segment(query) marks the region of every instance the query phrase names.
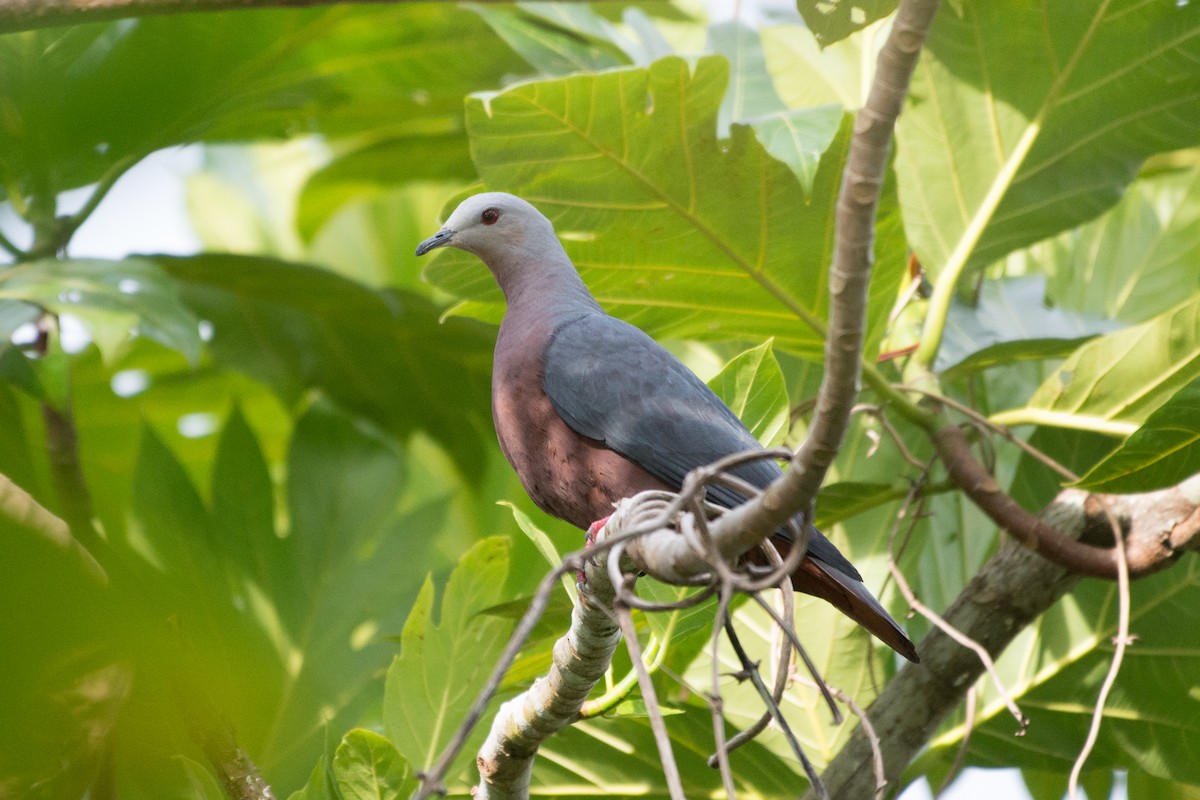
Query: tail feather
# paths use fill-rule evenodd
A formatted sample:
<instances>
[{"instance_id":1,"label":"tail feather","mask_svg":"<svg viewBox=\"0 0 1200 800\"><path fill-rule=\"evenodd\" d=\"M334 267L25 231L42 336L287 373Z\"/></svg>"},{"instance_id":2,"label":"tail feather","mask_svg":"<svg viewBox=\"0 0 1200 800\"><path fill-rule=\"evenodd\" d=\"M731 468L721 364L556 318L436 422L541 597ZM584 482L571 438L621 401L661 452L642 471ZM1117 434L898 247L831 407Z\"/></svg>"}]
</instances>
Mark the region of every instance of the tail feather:
<instances>
[{"instance_id":1,"label":"tail feather","mask_svg":"<svg viewBox=\"0 0 1200 800\"><path fill-rule=\"evenodd\" d=\"M914 644L863 584L834 567L806 556L792 576L794 590L818 597L830 603L901 655L913 663L918 663L919 659Z\"/></svg>"}]
</instances>

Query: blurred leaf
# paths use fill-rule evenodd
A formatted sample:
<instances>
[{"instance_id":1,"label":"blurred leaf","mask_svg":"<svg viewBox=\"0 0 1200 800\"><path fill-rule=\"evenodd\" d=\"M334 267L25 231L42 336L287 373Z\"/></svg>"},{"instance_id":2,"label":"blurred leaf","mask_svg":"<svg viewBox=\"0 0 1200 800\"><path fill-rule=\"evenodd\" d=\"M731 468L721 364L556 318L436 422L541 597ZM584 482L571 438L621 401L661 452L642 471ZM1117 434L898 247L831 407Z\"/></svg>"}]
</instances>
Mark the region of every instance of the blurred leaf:
<instances>
[{"instance_id":1,"label":"blurred leaf","mask_svg":"<svg viewBox=\"0 0 1200 800\"><path fill-rule=\"evenodd\" d=\"M1093 468L1077 484L1094 492L1124 493L1147 492L1172 486L1191 476L1200 472L1200 411L1200 378L1196 378L1177 392L1164 404L1152 413L1141 426L1119 447Z\"/></svg>"},{"instance_id":2,"label":"blurred leaf","mask_svg":"<svg viewBox=\"0 0 1200 800\"><path fill-rule=\"evenodd\" d=\"M1155 800L1200 800L1200 785L1183 783L1155 777L1137 769L1130 769L1126 780L1130 798L1155 798Z\"/></svg>"},{"instance_id":3,"label":"blurred leaf","mask_svg":"<svg viewBox=\"0 0 1200 800\"><path fill-rule=\"evenodd\" d=\"M1132 3L1081 4L1009 1L963 3L962 13L939 13L913 79L907 106L897 125L897 165L909 239L923 266L935 277L950 260L969 253L968 267L978 269L1021 247L1085 222L1116 203L1147 155L1200 143L1200 73L1188 66L1200 58L1200 5L1164 3L1128 14Z\"/></svg>"},{"instance_id":4,"label":"blurred leaf","mask_svg":"<svg viewBox=\"0 0 1200 800\"><path fill-rule=\"evenodd\" d=\"M411 768L386 738L368 730L356 729L349 732L338 747L333 760L333 772L342 800L398 800L408 797L418 786L418 780L412 773Z\"/></svg>"},{"instance_id":5,"label":"blurred leaf","mask_svg":"<svg viewBox=\"0 0 1200 800\"><path fill-rule=\"evenodd\" d=\"M310 242L336 212L352 202L360 203L371 197L379 197L400 184L397 175L402 174L405 182L420 180L451 180L466 182L474 178L474 168L470 160L465 137L461 130L446 131L436 128L395 134L387 139L346 153L311 175L298 199L296 225L299 234Z\"/></svg>"},{"instance_id":6,"label":"blurred leaf","mask_svg":"<svg viewBox=\"0 0 1200 800\"><path fill-rule=\"evenodd\" d=\"M212 514L215 534L223 551L239 565L252 580L273 596L281 596L292 577L290 571L295 565L288 561L288 544L275 533L274 488L261 447L240 408L234 408L221 432L212 470Z\"/></svg>"},{"instance_id":7,"label":"blurred leaf","mask_svg":"<svg viewBox=\"0 0 1200 800\"><path fill-rule=\"evenodd\" d=\"M242 140L297 134L316 129L327 134L359 133L422 117L461 120L461 95L520 69L521 61L479 21L453 7L429 4L398 7L256 10L200 15L168 15L96 25L47 29L0 37L0 74L4 79L4 125L0 125L1 179L25 196L82 186L155 150L198 140ZM469 51L471 58L447 57Z\"/></svg>"},{"instance_id":8,"label":"blurred leaf","mask_svg":"<svg viewBox=\"0 0 1200 800\"><path fill-rule=\"evenodd\" d=\"M943 342L938 354L936 369L940 372L969 372L999 364L1009 364L1016 360L1062 358L1074 351L1084 339L1120 328L1119 324L1108 320L1048 307L1044 301L1046 281L1040 274L1023 277L983 282L977 300L973 307L956 296L948 314Z\"/></svg>"},{"instance_id":9,"label":"blurred leaf","mask_svg":"<svg viewBox=\"0 0 1200 800\"><path fill-rule=\"evenodd\" d=\"M768 340L761 345L746 351L731 360L707 385L728 405L760 442L769 447L777 445L787 432L790 407L786 388L781 371L772 351L772 342Z\"/></svg>"},{"instance_id":10,"label":"blurred leaf","mask_svg":"<svg viewBox=\"0 0 1200 800\"><path fill-rule=\"evenodd\" d=\"M17 347L0 345L0 380L23 391L32 398L44 401L47 397L38 374L31 365L28 357Z\"/></svg>"},{"instance_id":11,"label":"blurred leaf","mask_svg":"<svg viewBox=\"0 0 1200 800\"><path fill-rule=\"evenodd\" d=\"M895 0L797 0L797 7L809 28L823 48L842 40L873 22L894 13L896 6Z\"/></svg>"},{"instance_id":12,"label":"blurred leaf","mask_svg":"<svg viewBox=\"0 0 1200 800\"><path fill-rule=\"evenodd\" d=\"M81 320L107 360L112 361L132 338L140 334L182 353L194 364L198 359L200 342L196 319L180 300L176 284L152 261L140 257L119 261L83 260L41 260L0 270L0 297L35 304L56 314L68 313Z\"/></svg>"},{"instance_id":13,"label":"blurred leaf","mask_svg":"<svg viewBox=\"0 0 1200 800\"><path fill-rule=\"evenodd\" d=\"M1073 353L1038 389L1030 399L1026 408L995 415L1002 422L1009 413L1015 421L1100 430L1118 430L1117 425L1140 425L1168 399L1200 374L1200 299L1200 295L1140 325L1091 340Z\"/></svg>"},{"instance_id":14,"label":"blurred leaf","mask_svg":"<svg viewBox=\"0 0 1200 800\"><path fill-rule=\"evenodd\" d=\"M190 800L225 800L227 796L218 783L210 770L196 761L184 756L175 756L174 760L181 766L187 778Z\"/></svg>"},{"instance_id":15,"label":"blurred leaf","mask_svg":"<svg viewBox=\"0 0 1200 800\"><path fill-rule=\"evenodd\" d=\"M8 342L15 331L24 325L34 323L40 315L40 309L34 305L28 303L9 300L0 298L0 341Z\"/></svg>"},{"instance_id":16,"label":"blurred leaf","mask_svg":"<svg viewBox=\"0 0 1200 800\"><path fill-rule=\"evenodd\" d=\"M782 25L764 28L761 33L766 66L774 81L775 88L788 109L807 109L834 103L852 111L862 107L869 80L863 73L869 73L871 60L863 57L864 36L858 36L821 47L809 28L799 25Z\"/></svg>"},{"instance_id":17,"label":"blurred leaf","mask_svg":"<svg viewBox=\"0 0 1200 800\"><path fill-rule=\"evenodd\" d=\"M472 3L467 6L476 13L515 51L540 72L549 75L563 75L578 72L593 72L629 64L630 60L616 40L617 35L610 24L585 4L562 4L546 2L526 2L515 6L492 6Z\"/></svg>"},{"instance_id":18,"label":"blurred leaf","mask_svg":"<svg viewBox=\"0 0 1200 800\"><path fill-rule=\"evenodd\" d=\"M822 155L832 143L844 115L843 109L835 104L796 111L782 111L749 120L759 141L771 156L788 165L806 192L811 191Z\"/></svg>"},{"instance_id":19,"label":"blurred leaf","mask_svg":"<svg viewBox=\"0 0 1200 800\"><path fill-rule=\"evenodd\" d=\"M777 94L767 69L761 41L757 30L737 20L711 25L708 30L708 46L711 51L725 57L729 70L729 84L718 112L717 135L721 138L729 137L731 123L751 121L761 116L781 113L787 110ZM836 121L829 138L836 132Z\"/></svg>"},{"instance_id":20,"label":"blurred leaf","mask_svg":"<svg viewBox=\"0 0 1200 800\"><path fill-rule=\"evenodd\" d=\"M395 434L405 436L421 428L441 442L467 476L479 477L484 437L491 438L489 377L492 336L480 325L462 319L439 323L437 311L427 300L408 293L381 293L320 269L270 259L222 255L202 255L189 258L158 258L158 262L180 282L185 302L214 328L210 349L215 360L227 368L242 370L271 386L288 403L295 403L307 388L319 388L344 407L364 415Z\"/></svg>"},{"instance_id":21,"label":"blurred leaf","mask_svg":"<svg viewBox=\"0 0 1200 800\"><path fill-rule=\"evenodd\" d=\"M1200 167L1141 177L1130 186L1116 206L1094 221L1013 256L1012 261L1023 260L1031 268L1051 273L1047 294L1061 308L1118 319L1128 323L1139 323L1176 305L1182 297L1200 291L1200 270L1195 268L1200 259Z\"/></svg>"},{"instance_id":22,"label":"blurred leaf","mask_svg":"<svg viewBox=\"0 0 1200 800\"><path fill-rule=\"evenodd\" d=\"M760 340L776 336L776 346L815 358L822 347L820 337L796 318L805 314L823 317L827 304L826 269L831 257L829 231L848 135L846 123L823 158L809 199L789 169L766 154L748 126L734 125L729 143L716 140L716 118L729 73L724 59L704 57L693 65L672 56L650 66L518 85L498 95L468 100L468 125L477 166L488 187L524 195L551 217L570 254L601 304L657 336ZM490 277L473 266L471 256L452 254L433 261L426 273L435 284L468 299L499 298ZM904 266L903 243L897 235L895 212L886 192L876 243L878 261L872 297L892 297ZM871 342L879 338L890 301L872 303Z\"/></svg>"},{"instance_id":23,"label":"blurred leaf","mask_svg":"<svg viewBox=\"0 0 1200 800\"><path fill-rule=\"evenodd\" d=\"M404 625L400 654L393 661L387 673L383 715L388 734L402 756L418 770L427 770L466 714L500 654L513 625L509 620L478 614L499 601L509 564L509 542L502 537L483 540L462 557L447 583L439 607L438 622L434 622L434 585L428 577Z\"/></svg>"},{"instance_id":24,"label":"blurred leaf","mask_svg":"<svg viewBox=\"0 0 1200 800\"><path fill-rule=\"evenodd\" d=\"M864 483L848 481L841 481L824 486L817 498L814 522L819 527L825 527L854 516L866 510L897 499L897 487L889 484Z\"/></svg>"}]
</instances>

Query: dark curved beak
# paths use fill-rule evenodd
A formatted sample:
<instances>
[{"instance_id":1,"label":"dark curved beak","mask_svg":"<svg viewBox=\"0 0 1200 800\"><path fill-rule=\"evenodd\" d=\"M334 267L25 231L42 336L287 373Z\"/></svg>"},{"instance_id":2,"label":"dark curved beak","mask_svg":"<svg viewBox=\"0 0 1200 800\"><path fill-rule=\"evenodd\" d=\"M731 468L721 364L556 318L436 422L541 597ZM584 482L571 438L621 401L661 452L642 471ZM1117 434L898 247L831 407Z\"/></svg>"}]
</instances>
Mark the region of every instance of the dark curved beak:
<instances>
[{"instance_id":1,"label":"dark curved beak","mask_svg":"<svg viewBox=\"0 0 1200 800\"><path fill-rule=\"evenodd\" d=\"M448 229L442 229L434 235L423 241L416 247L415 256L421 256L436 248L450 244L456 231Z\"/></svg>"}]
</instances>

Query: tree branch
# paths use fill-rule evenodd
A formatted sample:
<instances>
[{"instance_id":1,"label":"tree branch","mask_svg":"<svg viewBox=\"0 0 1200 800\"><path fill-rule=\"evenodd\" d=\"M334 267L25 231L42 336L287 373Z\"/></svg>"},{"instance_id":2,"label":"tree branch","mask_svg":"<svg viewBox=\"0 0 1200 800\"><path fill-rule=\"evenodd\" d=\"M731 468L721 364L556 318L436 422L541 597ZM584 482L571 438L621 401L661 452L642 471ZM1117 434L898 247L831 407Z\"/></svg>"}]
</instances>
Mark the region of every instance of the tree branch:
<instances>
[{"instance_id":1,"label":"tree branch","mask_svg":"<svg viewBox=\"0 0 1200 800\"><path fill-rule=\"evenodd\" d=\"M902 669L873 703L868 713L881 742L888 779L894 782L982 673L983 666L974 652L964 648L940 629L934 629L918 646L921 662ZM1013 638L1069 590L1080 577L1012 538L981 569L942 616L948 624L981 644L993 658L1003 651ZM1162 541L1194 543L1200 526L1200 475L1172 488L1142 495L1111 495L1105 498L1117 520L1130 520L1126 540L1130 556L1140 548L1157 549ZM870 768L871 749L861 730L856 730L822 777L832 797L868 797L874 786ZM1108 524L1109 517L1095 497L1078 489L1064 490L1040 515L1040 522L1074 539ZM1190 512L1181 515L1180 498L1190 498Z\"/></svg>"},{"instance_id":2,"label":"tree branch","mask_svg":"<svg viewBox=\"0 0 1200 800\"><path fill-rule=\"evenodd\" d=\"M1147 494L1089 496L1091 526L1085 530L1082 541L1067 536L1024 509L1002 490L996 480L975 458L964 434L956 425L946 425L935 434L935 444L951 478L991 519L1029 549L1079 575L1116 580L1119 574L1119 555L1113 546L1110 526L1102 511L1104 502L1115 503L1119 500L1126 513L1118 515L1122 528L1139 525L1142 518L1150 513L1174 520L1168 529L1154 537L1127 535L1127 553L1130 578L1141 578L1167 567L1187 550L1200 548L1200 515L1196 510L1196 501L1200 494L1200 475L1171 489Z\"/></svg>"}]
</instances>

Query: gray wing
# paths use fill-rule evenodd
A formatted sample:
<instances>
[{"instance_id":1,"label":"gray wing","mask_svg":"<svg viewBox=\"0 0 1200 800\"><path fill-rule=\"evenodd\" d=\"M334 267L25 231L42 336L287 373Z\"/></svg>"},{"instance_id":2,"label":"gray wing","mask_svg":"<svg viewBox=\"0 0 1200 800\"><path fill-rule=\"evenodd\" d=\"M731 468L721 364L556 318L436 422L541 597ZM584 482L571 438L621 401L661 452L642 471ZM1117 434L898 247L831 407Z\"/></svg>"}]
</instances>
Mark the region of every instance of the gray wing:
<instances>
[{"instance_id":1,"label":"gray wing","mask_svg":"<svg viewBox=\"0 0 1200 800\"><path fill-rule=\"evenodd\" d=\"M636 327L602 313L588 314L567 321L553 333L547 349L544 388L555 410L574 431L601 442L672 487L679 488L688 472L725 456L762 447L738 418L701 380L658 343ZM860 581L859 573L825 537L817 534L810 543L810 554ZM783 473L773 460L759 460L735 470L738 476L762 489ZM745 497L724 487L709 487L709 500L729 508L745 501Z\"/></svg>"}]
</instances>

